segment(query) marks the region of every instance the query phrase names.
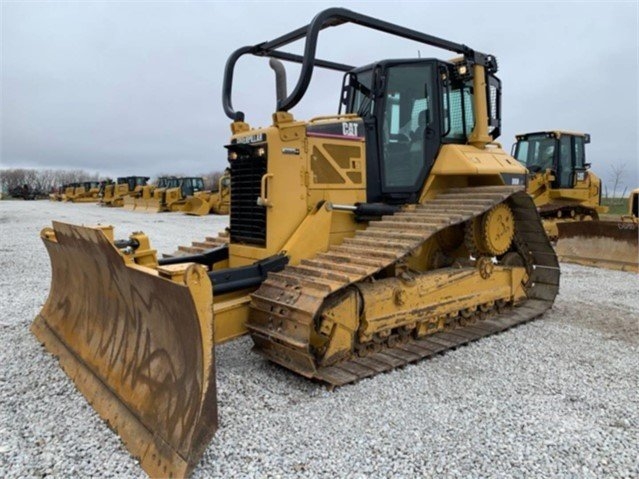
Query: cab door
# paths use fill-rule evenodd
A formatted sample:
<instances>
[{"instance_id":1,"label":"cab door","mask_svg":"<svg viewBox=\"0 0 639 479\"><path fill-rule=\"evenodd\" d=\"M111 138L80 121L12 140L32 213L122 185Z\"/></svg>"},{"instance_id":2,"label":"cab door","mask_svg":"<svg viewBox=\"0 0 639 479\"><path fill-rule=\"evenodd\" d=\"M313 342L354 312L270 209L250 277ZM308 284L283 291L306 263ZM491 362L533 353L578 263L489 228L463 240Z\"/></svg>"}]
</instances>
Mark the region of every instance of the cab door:
<instances>
[{"instance_id":1,"label":"cab door","mask_svg":"<svg viewBox=\"0 0 639 479\"><path fill-rule=\"evenodd\" d=\"M384 88L383 101L377 103L381 111L378 115L379 161L381 181L381 191L384 196L399 199L403 197L407 201L414 201L432 167L440 146L439 97L439 89L436 81L437 63L433 61L419 61L421 62L393 64L386 67L383 84Z\"/></svg>"}]
</instances>

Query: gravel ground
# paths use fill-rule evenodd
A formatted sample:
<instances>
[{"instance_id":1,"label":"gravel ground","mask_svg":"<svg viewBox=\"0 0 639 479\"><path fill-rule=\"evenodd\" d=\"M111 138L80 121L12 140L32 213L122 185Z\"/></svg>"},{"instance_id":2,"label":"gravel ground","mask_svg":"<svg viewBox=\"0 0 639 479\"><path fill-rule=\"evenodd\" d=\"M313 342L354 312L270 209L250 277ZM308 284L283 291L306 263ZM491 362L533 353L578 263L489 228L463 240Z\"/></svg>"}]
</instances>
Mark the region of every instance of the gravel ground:
<instances>
[{"instance_id":1,"label":"gravel ground","mask_svg":"<svg viewBox=\"0 0 639 479\"><path fill-rule=\"evenodd\" d=\"M250 352L251 340L244 338L219 347L216 352L221 427L192 477L530 477L639 477L639 377L639 275L562 264L562 287L554 308L541 319L437 357L330 392L323 387L273 365ZM99 207L94 204L66 204L49 202L1 201L0 206L0 301L3 313L0 318L0 477L145 477L141 469L66 377L53 357L42 348L27 328L46 299L50 278L49 259L37 233L53 219L84 224L109 223L116 226L116 236L122 237L134 230L144 230L160 252L171 252L175 247L217 232L226 225L227 217L192 217L176 213L153 215Z\"/></svg>"}]
</instances>

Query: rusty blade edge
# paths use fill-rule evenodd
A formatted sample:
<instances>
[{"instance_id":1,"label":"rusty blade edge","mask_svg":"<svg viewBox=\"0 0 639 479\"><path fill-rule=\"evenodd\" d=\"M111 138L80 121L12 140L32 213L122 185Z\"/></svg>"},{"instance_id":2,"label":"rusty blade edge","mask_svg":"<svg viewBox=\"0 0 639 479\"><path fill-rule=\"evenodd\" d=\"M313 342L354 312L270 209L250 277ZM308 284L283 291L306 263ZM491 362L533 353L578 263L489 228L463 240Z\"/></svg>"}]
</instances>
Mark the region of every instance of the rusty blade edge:
<instances>
[{"instance_id":1,"label":"rusty blade edge","mask_svg":"<svg viewBox=\"0 0 639 479\"><path fill-rule=\"evenodd\" d=\"M184 477L188 475L193 466L159 438L146 428L138 419L102 381L64 344L47 324L46 319L39 314L31 324L31 331L50 353L57 357L62 368L98 414L121 439L125 447L134 457L138 459L142 468L152 477Z\"/></svg>"}]
</instances>

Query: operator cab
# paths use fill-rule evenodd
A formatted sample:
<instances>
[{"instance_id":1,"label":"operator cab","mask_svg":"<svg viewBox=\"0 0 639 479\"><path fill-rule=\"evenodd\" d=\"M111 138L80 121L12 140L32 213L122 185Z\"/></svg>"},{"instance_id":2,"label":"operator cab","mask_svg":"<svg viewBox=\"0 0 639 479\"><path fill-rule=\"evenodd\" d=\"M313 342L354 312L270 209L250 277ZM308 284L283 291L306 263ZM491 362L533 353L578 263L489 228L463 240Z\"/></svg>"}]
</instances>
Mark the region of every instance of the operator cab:
<instances>
[{"instance_id":1,"label":"operator cab","mask_svg":"<svg viewBox=\"0 0 639 479\"><path fill-rule=\"evenodd\" d=\"M179 187L180 180L176 177L160 177L158 180L156 188L160 189L161 188L169 189L170 188L175 188Z\"/></svg>"},{"instance_id":2,"label":"operator cab","mask_svg":"<svg viewBox=\"0 0 639 479\"><path fill-rule=\"evenodd\" d=\"M577 181L583 181L590 164L585 162L585 144L590 143L590 134L584 134L553 131L551 132L542 132L520 135L516 137L517 141L513 147L513 156L532 173L543 172L550 169L555 177L552 188L574 188Z\"/></svg>"},{"instance_id":3,"label":"operator cab","mask_svg":"<svg viewBox=\"0 0 639 479\"><path fill-rule=\"evenodd\" d=\"M231 99L234 69L238 59L247 54L271 58L269 64L276 74L277 112L288 112L298 104L308 89L314 68L322 68L345 73L339 113L355 114L362 119L365 132L367 189L365 198L368 203L402 204L416 202L442 145L450 143L484 147L500 136L500 81L495 75L498 69L496 57L471 49L467 46L401 27L343 9L335 8L319 13L309 25L267 42L241 48L232 53L226 63L222 95L224 113L233 121L232 132L245 131L244 113L234 109ZM449 62L432 59L414 59L384 60L361 68L316 57L318 35L324 28L351 23L452 52L460 56ZM292 91L287 94L287 81L280 60L301 63L299 77ZM279 49L291 43L305 38L304 56ZM342 128L350 128L351 117ZM479 73L485 78L473 78Z\"/></svg>"},{"instance_id":4,"label":"operator cab","mask_svg":"<svg viewBox=\"0 0 639 479\"><path fill-rule=\"evenodd\" d=\"M181 187L181 193L183 197L192 196L196 192L204 190L204 185L203 178L199 177L191 177L187 178L183 178L180 183Z\"/></svg>"},{"instance_id":5,"label":"operator cab","mask_svg":"<svg viewBox=\"0 0 639 479\"><path fill-rule=\"evenodd\" d=\"M149 179L149 177L140 177L132 176L130 177L126 177L125 182L129 184L128 185L129 191L134 191L137 186L146 186L147 182ZM120 179L121 178L118 178L118 183Z\"/></svg>"},{"instance_id":6,"label":"operator cab","mask_svg":"<svg viewBox=\"0 0 639 479\"><path fill-rule=\"evenodd\" d=\"M475 124L475 116L473 106L473 82L466 64L453 64L434 59L417 59L413 60L387 60L355 69L345 74L340 112L353 113L361 117L366 125L368 201L403 202L415 201L432 167L442 144L451 143L466 144ZM493 74L487 73L489 111L491 116L489 131L494 140L499 134L500 110L499 106L500 82Z\"/></svg>"}]
</instances>

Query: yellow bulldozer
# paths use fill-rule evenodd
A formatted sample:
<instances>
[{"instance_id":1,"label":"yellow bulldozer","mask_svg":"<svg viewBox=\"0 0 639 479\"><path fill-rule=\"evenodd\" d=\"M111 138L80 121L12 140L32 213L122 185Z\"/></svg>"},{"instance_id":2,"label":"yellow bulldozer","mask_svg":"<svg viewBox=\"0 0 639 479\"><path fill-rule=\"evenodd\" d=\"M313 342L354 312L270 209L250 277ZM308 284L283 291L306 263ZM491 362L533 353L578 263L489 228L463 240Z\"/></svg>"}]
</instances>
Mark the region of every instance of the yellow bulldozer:
<instances>
[{"instance_id":1,"label":"yellow bulldozer","mask_svg":"<svg viewBox=\"0 0 639 479\"><path fill-rule=\"evenodd\" d=\"M149 190L148 195L141 195L136 203L135 210L142 209L148 212L181 211L190 211L193 207L191 197L197 196L199 202L199 195L206 193L204 189L204 180L200 177L160 177L155 187Z\"/></svg>"},{"instance_id":2,"label":"yellow bulldozer","mask_svg":"<svg viewBox=\"0 0 639 479\"><path fill-rule=\"evenodd\" d=\"M120 207L124 206L125 197L138 194L147 183L150 177L136 176L130 176L128 177L118 177L115 183L111 183L105 184L102 196L99 202L100 206Z\"/></svg>"},{"instance_id":3,"label":"yellow bulldozer","mask_svg":"<svg viewBox=\"0 0 639 479\"><path fill-rule=\"evenodd\" d=\"M229 214L230 202L230 171L227 170L224 175L219 178L217 188L210 191L206 190L196 192L192 195L187 196L186 201L182 209L185 214L201 216L211 214L225 215Z\"/></svg>"},{"instance_id":4,"label":"yellow bulldozer","mask_svg":"<svg viewBox=\"0 0 639 479\"><path fill-rule=\"evenodd\" d=\"M60 201L68 202L73 200L75 189L78 185L78 183L70 183L63 186L63 188L62 193L60 197Z\"/></svg>"},{"instance_id":5,"label":"yellow bulldozer","mask_svg":"<svg viewBox=\"0 0 639 479\"><path fill-rule=\"evenodd\" d=\"M143 186L136 194L125 200L124 208L132 210L147 212L158 212L162 211L162 203L165 191L170 188L175 188L179 186L179 180L174 177L159 177L155 184Z\"/></svg>"},{"instance_id":6,"label":"yellow bulldozer","mask_svg":"<svg viewBox=\"0 0 639 479\"><path fill-rule=\"evenodd\" d=\"M465 46L344 9L334 8L321 12L307 25L270 41L241 48L230 55L224 72L223 105L233 133L227 146L232 192L228 235L221 235L217 246L195 254L159 259L146 234L139 232L118 241L111 226L88 227L55 222L40 233L53 265L50 296L32 325L32 331L60 363L92 405L118 434L149 476L184 477L194 468L217 427L215 345L250 333L256 352L298 374L337 387L426 358L538 317L551 307L559 289L559 265L531 197L524 191L526 169L495 142L501 130L501 86L495 57ZM428 58L384 60L357 67L315 57L319 33L326 28L351 23L449 51L456 55L451 61ZM252 128L231 102L235 63L244 55L268 56L276 77L277 101L270 127ZM339 112L302 121L290 113L306 93L315 67L343 73ZM282 60L301 64L300 77L289 95ZM295 40L305 40L303 56L281 49Z\"/></svg>"},{"instance_id":7,"label":"yellow bulldozer","mask_svg":"<svg viewBox=\"0 0 639 479\"><path fill-rule=\"evenodd\" d=\"M131 211L153 211L153 196L156 189L165 187L164 184L167 179L161 176L155 184L146 184L135 190L123 199L123 209Z\"/></svg>"},{"instance_id":8,"label":"yellow bulldozer","mask_svg":"<svg viewBox=\"0 0 639 479\"><path fill-rule=\"evenodd\" d=\"M513 146L513 154L529 171L527 190L534 200L535 204L539 209L546 230L551 240L556 241L558 237L557 224L561 222L593 220L599 220L599 214L608 212L608 208L601 205L602 184L600 179L589 170L590 166L585 159L585 145L590 143L590 134L554 130L517 135L516 142Z\"/></svg>"},{"instance_id":9,"label":"yellow bulldozer","mask_svg":"<svg viewBox=\"0 0 639 479\"><path fill-rule=\"evenodd\" d=\"M86 182L76 183L74 185L73 191L68 194L66 198L66 201L76 202L80 203L85 202L98 202L99 200L98 194L100 189L99 182L95 181L90 181Z\"/></svg>"},{"instance_id":10,"label":"yellow bulldozer","mask_svg":"<svg viewBox=\"0 0 639 479\"><path fill-rule=\"evenodd\" d=\"M52 192L52 193L49 194L49 199L52 201L63 201L63 199L66 189L68 185L64 184L62 185L54 188Z\"/></svg>"},{"instance_id":11,"label":"yellow bulldozer","mask_svg":"<svg viewBox=\"0 0 639 479\"><path fill-rule=\"evenodd\" d=\"M165 190L162 206L164 210L173 212L178 211L186 212L193 209L194 203L189 198L203 197L207 192L204 188L204 180L200 177L181 177L177 187Z\"/></svg>"}]
</instances>

